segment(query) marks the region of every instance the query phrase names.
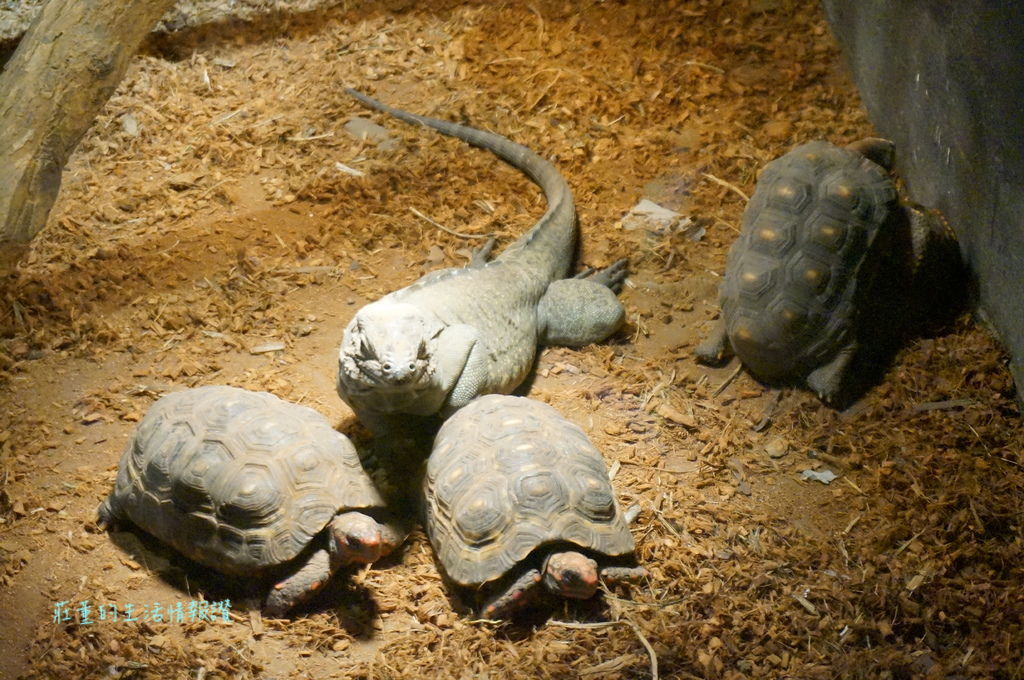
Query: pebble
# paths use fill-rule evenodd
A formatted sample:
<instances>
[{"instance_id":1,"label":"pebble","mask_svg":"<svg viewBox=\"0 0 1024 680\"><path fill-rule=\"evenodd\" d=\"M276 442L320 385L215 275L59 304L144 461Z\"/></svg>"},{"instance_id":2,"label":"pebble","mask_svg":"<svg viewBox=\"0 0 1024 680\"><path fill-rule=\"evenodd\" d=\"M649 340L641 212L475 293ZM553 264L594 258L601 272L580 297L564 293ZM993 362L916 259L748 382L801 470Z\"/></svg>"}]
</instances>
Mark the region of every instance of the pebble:
<instances>
[{"instance_id":1,"label":"pebble","mask_svg":"<svg viewBox=\"0 0 1024 680\"><path fill-rule=\"evenodd\" d=\"M789 450L788 444L783 438L774 438L765 445L765 451L770 458L775 459L781 458L788 454Z\"/></svg>"}]
</instances>

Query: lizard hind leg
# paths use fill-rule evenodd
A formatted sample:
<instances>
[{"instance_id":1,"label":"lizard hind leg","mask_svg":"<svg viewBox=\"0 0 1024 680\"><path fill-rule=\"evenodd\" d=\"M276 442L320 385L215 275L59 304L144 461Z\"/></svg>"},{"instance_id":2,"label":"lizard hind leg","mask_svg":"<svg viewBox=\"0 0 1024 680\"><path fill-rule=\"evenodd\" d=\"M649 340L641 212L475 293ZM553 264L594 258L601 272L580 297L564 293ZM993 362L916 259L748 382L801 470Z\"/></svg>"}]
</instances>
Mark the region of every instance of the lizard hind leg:
<instances>
[{"instance_id":1,"label":"lizard hind leg","mask_svg":"<svg viewBox=\"0 0 1024 680\"><path fill-rule=\"evenodd\" d=\"M492 251L496 243L496 237L490 237L480 247L472 251L470 262L465 266L468 268L479 268L483 267L487 264Z\"/></svg>"},{"instance_id":2,"label":"lizard hind leg","mask_svg":"<svg viewBox=\"0 0 1024 680\"><path fill-rule=\"evenodd\" d=\"M589 270L574 278L558 280L551 283L538 304L538 325L541 331L540 344L579 347L605 340L621 326L625 316L624 310L615 293L627 276L626 260L622 259L591 276Z\"/></svg>"},{"instance_id":3,"label":"lizard hind leg","mask_svg":"<svg viewBox=\"0 0 1024 680\"><path fill-rule=\"evenodd\" d=\"M580 279L586 278L590 281L606 286L616 292L620 292L622 285L629 274L628 267L628 258L621 258L610 265L600 270L596 270L593 268L588 268L580 272L573 278Z\"/></svg>"}]
</instances>

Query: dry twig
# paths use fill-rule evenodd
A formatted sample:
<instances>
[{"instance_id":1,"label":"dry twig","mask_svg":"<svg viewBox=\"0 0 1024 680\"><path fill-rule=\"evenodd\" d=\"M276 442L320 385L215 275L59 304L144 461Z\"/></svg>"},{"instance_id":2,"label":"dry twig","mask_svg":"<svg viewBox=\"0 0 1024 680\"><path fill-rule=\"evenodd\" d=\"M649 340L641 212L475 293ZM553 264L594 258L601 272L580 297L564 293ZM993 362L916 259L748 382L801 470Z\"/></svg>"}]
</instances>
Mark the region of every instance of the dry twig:
<instances>
[{"instance_id":1,"label":"dry twig","mask_svg":"<svg viewBox=\"0 0 1024 680\"><path fill-rule=\"evenodd\" d=\"M588 630L605 628L617 625L626 625L630 627L646 650L650 659L651 675L653 680L658 680L659 676L658 667L658 661L656 653L652 646L638 626L634 622L624 619L614 621L587 623L582 623L553 620L549 621L549 625L553 625L566 628Z\"/></svg>"},{"instance_id":2,"label":"dry twig","mask_svg":"<svg viewBox=\"0 0 1024 680\"><path fill-rule=\"evenodd\" d=\"M712 396L717 397L736 379L742 370L742 363L738 362L736 367L734 370L722 383L714 392Z\"/></svg>"},{"instance_id":3,"label":"dry twig","mask_svg":"<svg viewBox=\"0 0 1024 680\"><path fill-rule=\"evenodd\" d=\"M749 196L734 184L708 173L701 173L703 177L712 181L724 187L729 189L744 199L745 202L749 202Z\"/></svg>"},{"instance_id":4,"label":"dry twig","mask_svg":"<svg viewBox=\"0 0 1024 680\"><path fill-rule=\"evenodd\" d=\"M491 234L467 234L453 230L433 220L415 208L411 207L409 209L413 214L445 232L460 238L475 239L489 238Z\"/></svg>"}]
</instances>

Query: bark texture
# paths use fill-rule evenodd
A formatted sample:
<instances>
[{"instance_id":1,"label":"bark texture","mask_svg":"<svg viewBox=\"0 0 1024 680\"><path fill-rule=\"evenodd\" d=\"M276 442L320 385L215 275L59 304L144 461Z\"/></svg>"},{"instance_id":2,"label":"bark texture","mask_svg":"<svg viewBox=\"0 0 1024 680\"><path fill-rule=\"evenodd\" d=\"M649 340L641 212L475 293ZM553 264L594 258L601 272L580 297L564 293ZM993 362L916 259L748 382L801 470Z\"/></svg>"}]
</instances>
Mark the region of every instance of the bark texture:
<instances>
[{"instance_id":1,"label":"bark texture","mask_svg":"<svg viewBox=\"0 0 1024 680\"><path fill-rule=\"evenodd\" d=\"M121 79L129 61L148 32L174 0L49 0L35 19L0 77L0 273L10 270L27 249L29 242L44 226L60 187L62 170L68 158Z\"/></svg>"}]
</instances>

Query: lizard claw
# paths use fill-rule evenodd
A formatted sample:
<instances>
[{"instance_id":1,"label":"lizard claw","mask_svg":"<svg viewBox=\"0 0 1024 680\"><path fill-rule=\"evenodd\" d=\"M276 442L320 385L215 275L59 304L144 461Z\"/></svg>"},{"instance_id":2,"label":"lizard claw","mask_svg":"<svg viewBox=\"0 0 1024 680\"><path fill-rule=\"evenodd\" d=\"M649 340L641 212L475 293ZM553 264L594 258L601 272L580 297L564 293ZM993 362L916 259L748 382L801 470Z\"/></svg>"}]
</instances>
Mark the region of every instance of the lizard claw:
<instances>
[{"instance_id":1,"label":"lizard claw","mask_svg":"<svg viewBox=\"0 0 1024 680\"><path fill-rule=\"evenodd\" d=\"M616 292L620 290L623 283L629 274L628 267L628 258L621 258L593 275L590 280L606 286ZM578 279L595 271L592 267L580 275L576 275Z\"/></svg>"}]
</instances>

